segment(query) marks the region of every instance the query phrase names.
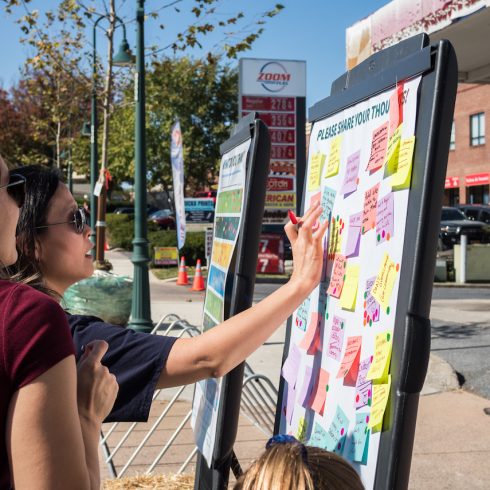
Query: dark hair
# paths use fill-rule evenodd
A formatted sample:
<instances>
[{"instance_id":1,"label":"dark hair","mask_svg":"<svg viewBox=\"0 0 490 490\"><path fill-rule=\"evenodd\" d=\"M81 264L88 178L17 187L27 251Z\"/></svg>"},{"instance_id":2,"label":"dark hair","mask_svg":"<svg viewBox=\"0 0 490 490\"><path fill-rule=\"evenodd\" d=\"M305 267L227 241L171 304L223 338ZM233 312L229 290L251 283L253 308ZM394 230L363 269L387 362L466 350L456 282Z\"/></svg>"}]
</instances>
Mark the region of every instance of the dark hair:
<instances>
[{"instance_id":1,"label":"dark hair","mask_svg":"<svg viewBox=\"0 0 490 490\"><path fill-rule=\"evenodd\" d=\"M300 443L283 443L273 445L261 455L235 484L234 490L365 490L360 477L349 463L337 454L312 446L305 446Z\"/></svg>"},{"instance_id":2,"label":"dark hair","mask_svg":"<svg viewBox=\"0 0 490 490\"><path fill-rule=\"evenodd\" d=\"M45 225L51 199L55 193L62 179L60 171L55 168L46 167L39 165L31 165L23 167L16 168L15 173L24 176L26 180L26 194L24 204L20 211L20 215L17 227L17 240L18 258L15 264L9 267L9 272L13 281L27 284L51 296L59 297L60 296L46 286L36 257L36 245L38 237L47 229L35 229L40 226Z\"/></svg>"}]
</instances>

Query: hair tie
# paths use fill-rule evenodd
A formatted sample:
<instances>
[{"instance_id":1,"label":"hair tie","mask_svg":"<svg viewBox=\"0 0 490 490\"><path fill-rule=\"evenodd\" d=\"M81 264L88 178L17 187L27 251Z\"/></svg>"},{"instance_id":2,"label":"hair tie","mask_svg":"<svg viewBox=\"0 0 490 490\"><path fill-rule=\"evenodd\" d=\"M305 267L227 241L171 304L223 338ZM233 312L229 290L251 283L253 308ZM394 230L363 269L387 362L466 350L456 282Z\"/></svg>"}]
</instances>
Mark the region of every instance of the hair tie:
<instances>
[{"instance_id":1,"label":"hair tie","mask_svg":"<svg viewBox=\"0 0 490 490\"><path fill-rule=\"evenodd\" d=\"M293 436L285 434L277 434L272 437L267 441L266 446L266 450L267 450L274 446L278 444L291 444L296 445L300 447L301 455L304 463L308 466L307 451L306 446Z\"/></svg>"}]
</instances>

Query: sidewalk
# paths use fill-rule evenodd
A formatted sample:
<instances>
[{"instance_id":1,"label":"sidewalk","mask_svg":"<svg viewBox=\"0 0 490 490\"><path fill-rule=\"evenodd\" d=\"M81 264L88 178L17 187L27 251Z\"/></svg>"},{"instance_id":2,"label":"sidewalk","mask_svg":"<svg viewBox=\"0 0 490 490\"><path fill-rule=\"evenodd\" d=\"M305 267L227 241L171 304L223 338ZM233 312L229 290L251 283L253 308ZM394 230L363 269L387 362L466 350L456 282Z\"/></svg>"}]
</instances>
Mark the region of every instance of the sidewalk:
<instances>
[{"instance_id":1,"label":"sidewalk","mask_svg":"<svg viewBox=\"0 0 490 490\"><path fill-rule=\"evenodd\" d=\"M445 489L454 490L470 488L479 489L490 488L490 417L482 410L490 406L490 401L460 389L457 378L451 366L432 353L428 372L420 400L409 489ZM204 294L192 292L187 288L176 286L172 283L163 283L150 273L152 316L154 321L169 313L175 313L195 325L200 325ZM280 362L284 344L285 324L276 331L267 343L255 352L248 360L255 372L268 376L277 387L279 379ZM242 417L236 441L236 453L242 465L246 468L249 461L262 450L267 437ZM471 314L490 324L490 310L471 313L458 307L457 300L451 308L443 307L435 300L430 317L441 321L462 322ZM115 272L131 276L133 268L127 253L112 251L107 253L107 257L113 264ZM184 398L185 409L190 408L192 393L189 389ZM152 455L145 454L150 461L159 453L156 445ZM165 400L174 393L174 389L166 391ZM176 471L169 465L163 471Z\"/></svg>"}]
</instances>

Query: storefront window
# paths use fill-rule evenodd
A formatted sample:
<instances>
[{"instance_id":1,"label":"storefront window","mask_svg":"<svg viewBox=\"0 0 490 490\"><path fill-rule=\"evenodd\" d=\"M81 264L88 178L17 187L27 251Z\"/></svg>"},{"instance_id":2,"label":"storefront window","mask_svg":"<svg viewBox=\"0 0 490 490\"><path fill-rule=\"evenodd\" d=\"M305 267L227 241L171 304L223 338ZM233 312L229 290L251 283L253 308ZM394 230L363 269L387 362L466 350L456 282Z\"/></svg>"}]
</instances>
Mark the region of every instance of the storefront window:
<instances>
[{"instance_id":1,"label":"storefront window","mask_svg":"<svg viewBox=\"0 0 490 490\"><path fill-rule=\"evenodd\" d=\"M469 204L489 204L489 185L479 185L466 188L466 202Z\"/></svg>"},{"instance_id":2,"label":"storefront window","mask_svg":"<svg viewBox=\"0 0 490 490\"><path fill-rule=\"evenodd\" d=\"M476 146L485 144L485 113L478 113L480 114L470 115L470 142L471 146Z\"/></svg>"}]
</instances>

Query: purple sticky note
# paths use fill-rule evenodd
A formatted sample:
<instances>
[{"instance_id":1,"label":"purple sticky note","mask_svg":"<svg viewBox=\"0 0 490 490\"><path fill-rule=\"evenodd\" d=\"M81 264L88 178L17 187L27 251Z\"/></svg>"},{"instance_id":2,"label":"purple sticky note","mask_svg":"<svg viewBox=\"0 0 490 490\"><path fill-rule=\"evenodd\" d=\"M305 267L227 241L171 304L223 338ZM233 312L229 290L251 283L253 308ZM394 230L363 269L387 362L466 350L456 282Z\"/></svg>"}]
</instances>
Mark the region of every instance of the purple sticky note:
<instances>
[{"instance_id":1,"label":"purple sticky note","mask_svg":"<svg viewBox=\"0 0 490 490\"><path fill-rule=\"evenodd\" d=\"M345 197L350 194L357 190L358 182L359 167L360 157L360 150L355 153L349 156L347 160L346 167L346 171L343 182L341 190L341 194Z\"/></svg>"},{"instance_id":2,"label":"purple sticky note","mask_svg":"<svg viewBox=\"0 0 490 490\"><path fill-rule=\"evenodd\" d=\"M295 344L291 344L290 350L287 358L283 365L281 373L283 377L288 383L289 387L295 387L301 359L301 352Z\"/></svg>"},{"instance_id":3,"label":"purple sticky note","mask_svg":"<svg viewBox=\"0 0 490 490\"><path fill-rule=\"evenodd\" d=\"M287 399L286 414L286 418L289 425L291 425L294 409L295 406L296 392L295 388L290 385L288 387Z\"/></svg>"},{"instance_id":4,"label":"purple sticky note","mask_svg":"<svg viewBox=\"0 0 490 490\"><path fill-rule=\"evenodd\" d=\"M351 215L349 219L349 224L347 241L345 253L346 257L357 257L359 253L362 219L363 212L361 212Z\"/></svg>"},{"instance_id":5,"label":"purple sticky note","mask_svg":"<svg viewBox=\"0 0 490 490\"><path fill-rule=\"evenodd\" d=\"M365 293L365 304L364 319L366 323L370 325L374 322L379 321L380 310L380 306L376 299L372 296L370 292L377 277L373 277L366 280L366 284Z\"/></svg>"},{"instance_id":6,"label":"purple sticky note","mask_svg":"<svg viewBox=\"0 0 490 490\"><path fill-rule=\"evenodd\" d=\"M369 402L372 398L372 382L366 379L366 377L372 362L372 356L360 361L358 375L356 383L355 402L355 408L358 409L363 407L369 404Z\"/></svg>"},{"instance_id":7,"label":"purple sticky note","mask_svg":"<svg viewBox=\"0 0 490 490\"><path fill-rule=\"evenodd\" d=\"M301 390L299 393L299 397L298 401L304 408L308 408L308 403L310 398L313 385L312 380L312 369L310 366L306 366L305 373L303 378L303 382Z\"/></svg>"},{"instance_id":8,"label":"purple sticky note","mask_svg":"<svg viewBox=\"0 0 490 490\"><path fill-rule=\"evenodd\" d=\"M332 321L332 327L328 344L328 349L327 356L336 360L340 362L341 353L343 344L343 340L345 328L345 320L335 315L334 314Z\"/></svg>"},{"instance_id":9,"label":"purple sticky note","mask_svg":"<svg viewBox=\"0 0 490 490\"><path fill-rule=\"evenodd\" d=\"M376 216L376 243L378 244L390 240L394 232L394 196L392 191L378 201Z\"/></svg>"}]
</instances>

